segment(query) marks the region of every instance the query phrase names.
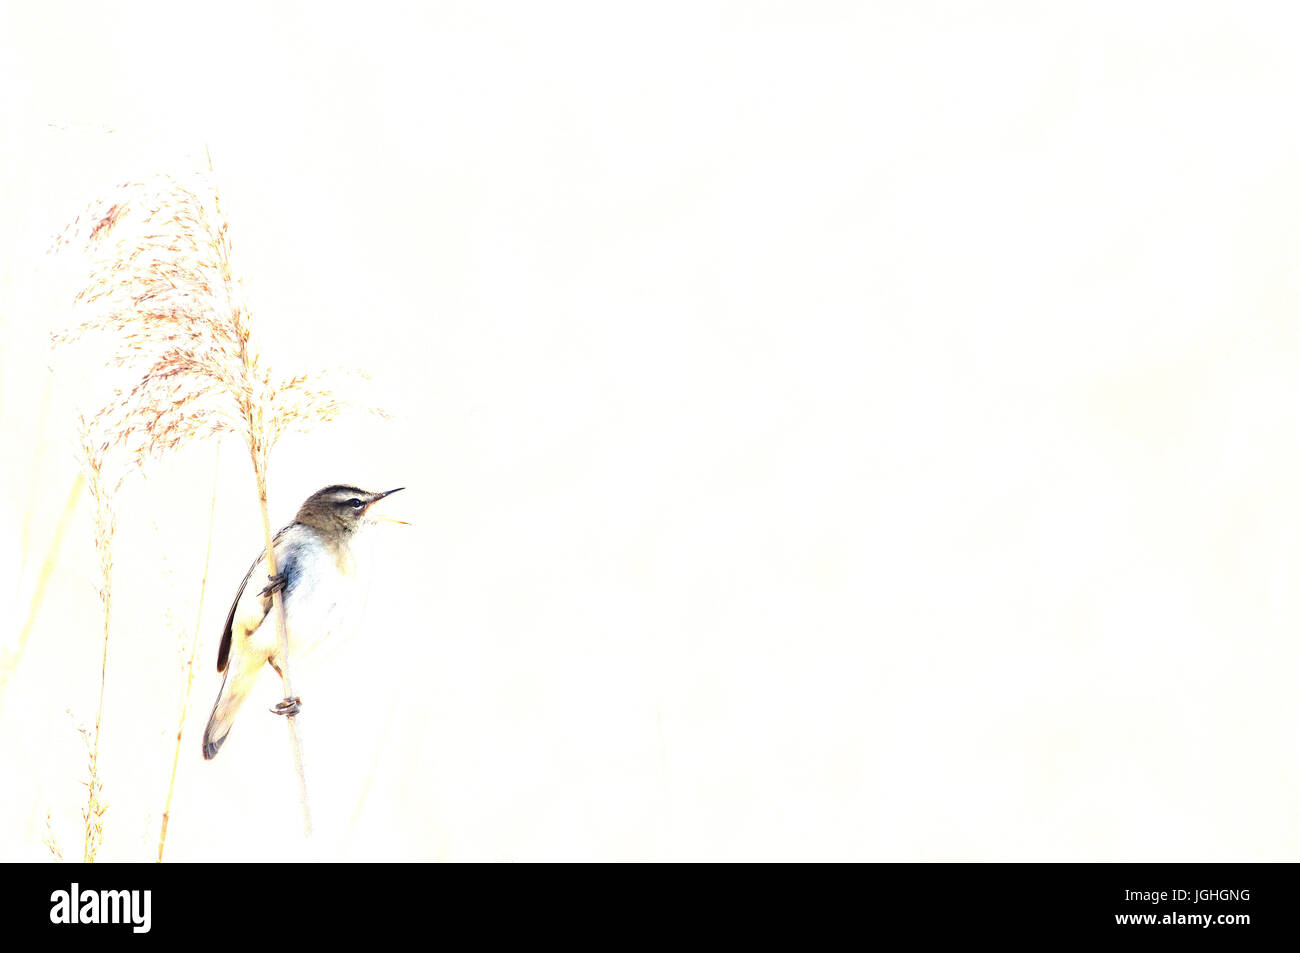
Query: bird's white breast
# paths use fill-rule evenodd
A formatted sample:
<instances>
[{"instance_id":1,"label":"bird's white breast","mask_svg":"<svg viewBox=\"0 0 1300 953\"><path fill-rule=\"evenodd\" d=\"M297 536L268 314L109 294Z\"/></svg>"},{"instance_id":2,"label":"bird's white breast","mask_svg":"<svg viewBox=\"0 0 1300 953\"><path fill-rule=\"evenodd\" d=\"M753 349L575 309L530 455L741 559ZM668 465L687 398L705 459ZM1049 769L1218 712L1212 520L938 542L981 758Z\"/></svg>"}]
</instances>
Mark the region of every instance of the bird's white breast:
<instances>
[{"instance_id":1,"label":"bird's white breast","mask_svg":"<svg viewBox=\"0 0 1300 953\"><path fill-rule=\"evenodd\" d=\"M335 642L352 634L358 625L365 604L369 580L365 572L368 560L355 558L359 555L350 546L328 546L321 542L314 529L296 523L286 531L276 549L282 564L281 572L288 575L284 601L290 639L291 662L306 656L326 642ZM274 631L274 618L268 618L269 628Z\"/></svg>"}]
</instances>

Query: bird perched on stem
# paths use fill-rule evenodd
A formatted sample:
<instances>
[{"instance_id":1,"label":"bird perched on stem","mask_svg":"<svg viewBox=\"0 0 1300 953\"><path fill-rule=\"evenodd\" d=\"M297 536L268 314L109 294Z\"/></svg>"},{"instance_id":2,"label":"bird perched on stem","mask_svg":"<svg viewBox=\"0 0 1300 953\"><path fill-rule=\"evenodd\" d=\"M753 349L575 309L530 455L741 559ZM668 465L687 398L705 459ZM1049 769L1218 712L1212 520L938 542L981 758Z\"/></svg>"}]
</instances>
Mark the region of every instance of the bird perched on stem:
<instances>
[{"instance_id":1,"label":"bird perched on stem","mask_svg":"<svg viewBox=\"0 0 1300 953\"><path fill-rule=\"evenodd\" d=\"M273 591L281 591L292 659L339 631L350 626L364 601L363 575L353 543L360 530L380 520L400 521L374 515L371 508L379 501L403 488L373 493L350 485L332 485L315 492L301 505L294 520L275 535L273 543L278 576L269 576L265 550L252 564L233 601L220 642L217 667L225 676L203 738L203 758L213 759L229 734L234 718L266 662L281 674L281 647L271 613ZM271 711L288 715L296 713L300 698L282 701Z\"/></svg>"}]
</instances>

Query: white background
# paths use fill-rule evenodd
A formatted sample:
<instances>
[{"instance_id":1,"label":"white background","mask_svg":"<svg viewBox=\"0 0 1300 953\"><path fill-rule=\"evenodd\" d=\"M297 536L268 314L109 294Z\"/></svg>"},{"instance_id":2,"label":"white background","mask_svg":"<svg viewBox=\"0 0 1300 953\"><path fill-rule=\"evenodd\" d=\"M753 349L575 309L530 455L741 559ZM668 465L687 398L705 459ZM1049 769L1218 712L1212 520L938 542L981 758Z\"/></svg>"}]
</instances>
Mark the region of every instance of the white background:
<instances>
[{"instance_id":1,"label":"white background","mask_svg":"<svg viewBox=\"0 0 1300 953\"><path fill-rule=\"evenodd\" d=\"M167 844L167 858L1285 860L1297 854L1297 532L1300 528L1300 148L1297 20L1289 4L801 3L7 4L0 13L0 601L0 858L80 857L85 750L75 728L94 721L102 646L89 499L78 500L30 639L18 635L75 474L74 412L90 398L75 368L105 352L50 353L48 332L75 322L76 261L44 255L52 237L95 196L131 177L196 168L210 149L263 351L284 372L338 364L368 371L393 419L355 417L283 441L272 460L272 522L284 524L307 493L330 482L409 488L390 503L413 526L385 528L366 631L297 679L319 835L303 845L284 726L263 711L279 696L270 671L216 761L199 760L199 737L217 688L215 648L230 597L261 543L251 475L238 442L221 445L209 590L197 615L217 446L191 446L126 484L120 498L103 748L106 859L153 857L183 685L179 649L198 618L202 650Z\"/></svg>"}]
</instances>

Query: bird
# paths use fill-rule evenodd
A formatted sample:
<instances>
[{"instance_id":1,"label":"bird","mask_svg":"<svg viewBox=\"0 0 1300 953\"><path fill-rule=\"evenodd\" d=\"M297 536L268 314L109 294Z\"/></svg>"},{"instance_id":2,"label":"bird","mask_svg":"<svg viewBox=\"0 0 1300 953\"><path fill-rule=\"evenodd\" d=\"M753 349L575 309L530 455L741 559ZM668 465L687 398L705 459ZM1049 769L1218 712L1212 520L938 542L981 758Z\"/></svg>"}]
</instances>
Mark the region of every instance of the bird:
<instances>
[{"instance_id":1,"label":"bird","mask_svg":"<svg viewBox=\"0 0 1300 953\"><path fill-rule=\"evenodd\" d=\"M270 576L265 549L250 566L231 605L219 644L217 670L225 675L202 739L203 759L213 760L228 736L236 715L266 663L281 674L282 651L272 607L273 591L281 590L292 660L354 623L365 598L365 554L353 545L364 528L381 520L404 522L371 512L376 503L405 487L374 493L352 485L334 484L316 491L303 502L292 521L275 535L273 543L278 576ZM301 699L286 699L271 710L280 714L296 714ZM263 577L269 580L264 588L258 584Z\"/></svg>"}]
</instances>

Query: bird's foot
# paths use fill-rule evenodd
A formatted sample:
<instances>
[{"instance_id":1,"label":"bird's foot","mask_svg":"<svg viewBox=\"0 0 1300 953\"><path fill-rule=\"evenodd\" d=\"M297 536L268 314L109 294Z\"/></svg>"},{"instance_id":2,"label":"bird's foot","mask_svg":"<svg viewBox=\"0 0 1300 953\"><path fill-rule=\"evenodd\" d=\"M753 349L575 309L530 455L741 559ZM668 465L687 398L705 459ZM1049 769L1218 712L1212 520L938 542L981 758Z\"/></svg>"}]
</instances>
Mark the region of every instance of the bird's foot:
<instances>
[{"instance_id":1,"label":"bird's foot","mask_svg":"<svg viewBox=\"0 0 1300 953\"><path fill-rule=\"evenodd\" d=\"M282 700L269 710L273 714L288 716L296 715L301 709L301 698L296 696L291 698L286 698Z\"/></svg>"},{"instance_id":2,"label":"bird's foot","mask_svg":"<svg viewBox=\"0 0 1300 953\"><path fill-rule=\"evenodd\" d=\"M283 591L287 582L283 573L268 577L269 581L268 585L259 593L259 596L267 596L279 591Z\"/></svg>"}]
</instances>

